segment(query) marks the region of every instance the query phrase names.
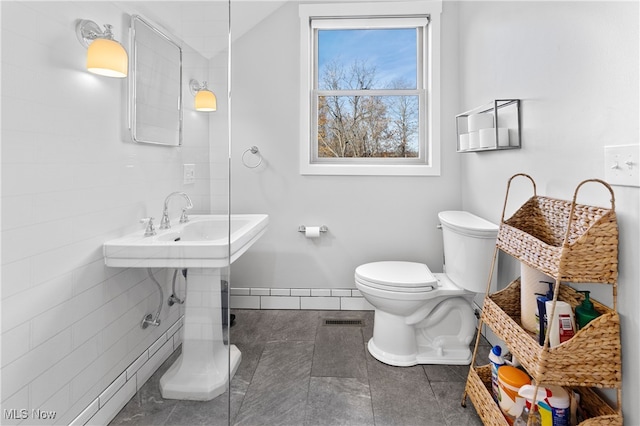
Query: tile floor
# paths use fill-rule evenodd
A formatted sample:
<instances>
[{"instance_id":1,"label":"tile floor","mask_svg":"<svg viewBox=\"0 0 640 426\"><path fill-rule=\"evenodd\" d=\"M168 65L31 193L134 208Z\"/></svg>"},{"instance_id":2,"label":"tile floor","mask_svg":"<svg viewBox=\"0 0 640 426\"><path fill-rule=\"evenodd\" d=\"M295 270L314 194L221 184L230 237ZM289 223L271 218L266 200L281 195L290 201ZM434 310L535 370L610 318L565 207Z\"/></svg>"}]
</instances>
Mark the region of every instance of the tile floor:
<instances>
[{"instance_id":1,"label":"tile floor","mask_svg":"<svg viewBox=\"0 0 640 426\"><path fill-rule=\"evenodd\" d=\"M460 404L468 367L427 365L411 367L392 367L373 359L366 349L366 343L373 333L373 311L232 310L236 315L235 325L231 329L231 340L242 352L242 362L231 383L231 399L225 394L209 402L165 400L159 395L159 379L176 357L174 353L118 414L110 425L227 425L268 426L337 425L413 426L446 425L457 426L482 424L469 400L465 409ZM355 318L364 320L364 326L323 326L324 318ZM477 359L486 361L490 347L484 338Z\"/></svg>"}]
</instances>

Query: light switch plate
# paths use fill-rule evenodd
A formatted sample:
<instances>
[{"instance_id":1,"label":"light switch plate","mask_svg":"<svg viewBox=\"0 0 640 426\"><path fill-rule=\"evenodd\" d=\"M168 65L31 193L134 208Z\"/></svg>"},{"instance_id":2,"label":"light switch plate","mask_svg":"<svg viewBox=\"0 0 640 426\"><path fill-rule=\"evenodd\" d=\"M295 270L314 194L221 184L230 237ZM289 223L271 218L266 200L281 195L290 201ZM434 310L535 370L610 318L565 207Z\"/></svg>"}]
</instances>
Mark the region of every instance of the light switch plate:
<instances>
[{"instance_id":1,"label":"light switch plate","mask_svg":"<svg viewBox=\"0 0 640 426\"><path fill-rule=\"evenodd\" d=\"M604 146L605 180L612 185L640 187L640 145L622 145L618 146Z\"/></svg>"},{"instance_id":2,"label":"light switch plate","mask_svg":"<svg viewBox=\"0 0 640 426\"><path fill-rule=\"evenodd\" d=\"M191 184L195 183L195 164L183 164L183 184Z\"/></svg>"}]
</instances>

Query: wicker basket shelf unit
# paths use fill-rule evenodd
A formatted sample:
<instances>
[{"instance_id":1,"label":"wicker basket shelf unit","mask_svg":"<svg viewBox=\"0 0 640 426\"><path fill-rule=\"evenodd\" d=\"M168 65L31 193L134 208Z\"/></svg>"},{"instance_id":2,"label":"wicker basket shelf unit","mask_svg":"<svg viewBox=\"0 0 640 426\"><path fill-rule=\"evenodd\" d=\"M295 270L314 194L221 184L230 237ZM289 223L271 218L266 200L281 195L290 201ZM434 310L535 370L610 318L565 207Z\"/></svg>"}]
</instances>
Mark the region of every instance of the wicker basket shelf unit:
<instances>
[{"instance_id":1,"label":"wicker basket shelf unit","mask_svg":"<svg viewBox=\"0 0 640 426\"><path fill-rule=\"evenodd\" d=\"M606 182L596 179L583 181L577 186L572 202L537 196L535 182L529 175L517 174L509 178L497 242L478 330L485 322L508 347L539 386L543 384L554 384L574 388L582 395L584 407L590 418L580 425L622 425L620 318L617 313L618 233L613 190ZM520 278L514 281L504 289L493 294L488 294L498 251L502 251L554 278L555 284L553 304L548 316L553 317L557 300L565 301L575 308L585 297L560 281L612 285L613 309L593 300L594 307L601 315L575 334L571 339L550 349L548 330L542 347L532 334L524 330L520 322ZM508 424L490 394L490 371L489 367L474 367L480 336L479 332L463 400L464 406L468 394L485 424L495 425ZM533 185L533 196L518 209L511 218L504 220L511 181L520 176L528 178ZM611 209L582 205L576 202L579 189L587 182L596 182L605 186L611 194ZM592 387L617 389L617 406L614 410L593 392Z\"/></svg>"},{"instance_id":2,"label":"wicker basket shelf unit","mask_svg":"<svg viewBox=\"0 0 640 426\"><path fill-rule=\"evenodd\" d=\"M500 409L491 396L491 367L488 365L472 367L467 378L466 390L475 408L485 425L498 426L509 426L509 424L503 415ZM579 426L623 426L622 417L595 393L591 388L585 387L570 388L580 393L581 405L587 417L587 419L579 423Z\"/></svg>"}]
</instances>

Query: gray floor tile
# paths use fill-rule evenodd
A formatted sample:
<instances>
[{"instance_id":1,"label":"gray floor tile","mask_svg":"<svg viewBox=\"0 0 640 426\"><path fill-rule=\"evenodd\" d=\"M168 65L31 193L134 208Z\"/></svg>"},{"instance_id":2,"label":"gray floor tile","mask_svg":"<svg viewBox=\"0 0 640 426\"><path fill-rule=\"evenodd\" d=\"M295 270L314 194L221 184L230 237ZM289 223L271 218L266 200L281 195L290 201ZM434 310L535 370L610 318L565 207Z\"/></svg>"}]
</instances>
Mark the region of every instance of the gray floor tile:
<instances>
[{"instance_id":1,"label":"gray floor tile","mask_svg":"<svg viewBox=\"0 0 640 426\"><path fill-rule=\"evenodd\" d=\"M234 327L230 327L231 343L235 344L242 343L247 343L266 342L270 340L272 334L273 326L279 311L269 310L231 310L235 317Z\"/></svg>"},{"instance_id":2,"label":"gray floor tile","mask_svg":"<svg viewBox=\"0 0 640 426\"><path fill-rule=\"evenodd\" d=\"M435 394L441 411L445 418L446 425L451 426L481 426L482 422L469 400L467 401L466 408L461 406L461 402L465 384L464 382L432 382L431 386Z\"/></svg>"},{"instance_id":3,"label":"gray floor tile","mask_svg":"<svg viewBox=\"0 0 640 426\"><path fill-rule=\"evenodd\" d=\"M361 327L347 326L325 326L321 325L318 329L313 360L313 367L310 375L317 377L353 377L366 378L367 374L365 350Z\"/></svg>"},{"instance_id":4,"label":"gray floor tile","mask_svg":"<svg viewBox=\"0 0 640 426\"><path fill-rule=\"evenodd\" d=\"M423 365L424 370L430 382L465 382L469 371L469 365Z\"/></svg>"},{"instance_id":5,"label":"gray floor tile","mask_svg":"<svg viewBox=\"0 0 640 426\"><path fill-rule=\"evenodd\" d=\"M349 425L354 426L360 425L365 426L374 424L374 420L371 401L371 396L368 381L364 379L354 378L320 377L312 377L310 381L308 401L306 410L305 425L310 426L318 426L322 425L331 426Z\"/></svg>"},{"instance_id":6,"label":"gray floor tile","mask_svg":"<svg viewBox=\"0 0 640 426\"><path fill-rule=\"evenodd\" d=\"M404 367L394 367L382 363L368 355L369 382L376 426L418 426L444 425L445 420L422 366Z\"/></svg>"},{"instance_id":7,"label":"gray floor tile","mask_svg":"<svg viewBox=\"0 0 640 426\"><path fill-rule=\"evenodd\" d=\"M436 366L392 367L375 360L365 348L372 333L374 316L372 311L280 311L234 310L236 321L230 332L231 340L242 352L242 361L231 383L230 392L208 402L167 400L160 397L159 379L179 355L180 349L170 357L112 421L111 425L196 426L213 425L286 426L317 425L390 426L481 425L480 420L470 402L465 409L460 406L468 366ZM324 318L355 318L364 320L364 327L321 325ZM486 364L491 346L483 339L478 351L478 364Z\"/></svg>"},{"instance_id":8,"label":"gray floor tile","mask_svg":"<svg viewBox=\"0 0 640 426\"><path fill-rule=\"evenodd\" d=\"M228 404L228 395L226 393L210 401L181 401L174 409L163 425L166 426L203 426L207 425L216 426L224 426L229 424L228 414L230 410Z\"/></svg>"},{"instance_id":9,"label":"gray floor tile","mask_svg":"<svg viewBox=\"0 0 640 426\"><path fill-rule=\"evenodd\" d=\"M310 342L273 342L267 344L246 394L235 422L238 425L299 425L303 424L308 391L314 343Z\"/></svg>"},{"instance_id":10,"label":"gray floor tile","mask_svg":"<svg viewBox=\"0 0 640 426\"><path fill-rule=\"evenodd\" d=\"M277 313L272 329L272 333L270 337L270 341L313 341L315 340L318 323L318 312L312 311L289 310L289 311L284 310Z\"/></svg>"}]
</instances>

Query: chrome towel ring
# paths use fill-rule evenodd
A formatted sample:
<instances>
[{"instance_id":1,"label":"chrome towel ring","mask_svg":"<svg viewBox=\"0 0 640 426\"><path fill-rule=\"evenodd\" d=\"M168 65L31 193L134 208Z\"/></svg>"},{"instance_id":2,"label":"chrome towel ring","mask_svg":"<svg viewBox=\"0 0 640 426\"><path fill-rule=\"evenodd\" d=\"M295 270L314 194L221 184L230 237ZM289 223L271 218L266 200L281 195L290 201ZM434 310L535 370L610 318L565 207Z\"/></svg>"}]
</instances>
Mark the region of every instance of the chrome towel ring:
<instances>
[{"instance_id":1,"label":"chrome towel ring","mask_svg":"<svg viewBox=\"0 0 640 426\"><path fill-rule=\"evenodd\" d=\"M242 161L245 166L249 168L256 168L261 165L263 159L261 155L257 146L253 146L244 151L242 155ZM248 164L245 158L246 154L250 152L252 154L259 156L258 157L258 162L254 165L252 165Z\"/></svg>"}]
</instances>

